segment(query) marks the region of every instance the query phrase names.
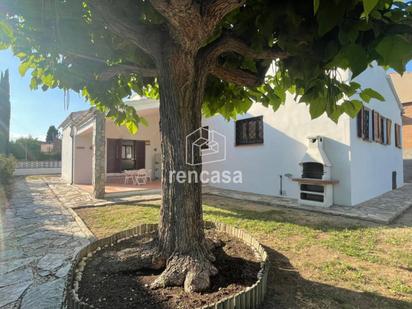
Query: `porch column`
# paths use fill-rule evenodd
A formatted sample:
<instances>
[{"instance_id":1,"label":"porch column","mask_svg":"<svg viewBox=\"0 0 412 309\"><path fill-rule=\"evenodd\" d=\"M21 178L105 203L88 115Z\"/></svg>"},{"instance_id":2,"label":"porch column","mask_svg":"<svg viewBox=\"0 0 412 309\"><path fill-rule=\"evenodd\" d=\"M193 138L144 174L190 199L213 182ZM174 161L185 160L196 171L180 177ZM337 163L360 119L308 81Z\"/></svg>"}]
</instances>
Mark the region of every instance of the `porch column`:
<instances>
[{"instance_id":1,"label":"porch column","mask_svg":"<svg viewBox=\"0 0 412 309\"><path fill-rule=\"evenodd\" d=\"M105 115L97 110L96 114L93 127L93 150L92 171L93 193L96 198L100 198L104 197L105 191L106 171L105 173L106 152L105 143L106 145L105 126Z\"/></svg>"}]
</instances>

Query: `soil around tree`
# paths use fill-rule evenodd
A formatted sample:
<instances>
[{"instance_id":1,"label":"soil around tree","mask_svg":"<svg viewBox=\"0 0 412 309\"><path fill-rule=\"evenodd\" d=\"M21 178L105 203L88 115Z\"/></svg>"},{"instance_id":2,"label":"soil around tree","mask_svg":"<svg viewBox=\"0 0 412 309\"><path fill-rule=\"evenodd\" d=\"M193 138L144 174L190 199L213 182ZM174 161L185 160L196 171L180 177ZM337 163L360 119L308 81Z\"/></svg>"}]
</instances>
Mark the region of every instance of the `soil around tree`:
<instances>
[{"instance_id":1,"label":"soil around tree","mask_svg":"<svg viewBox=\"0 0 412 309\"><path fill-rule=\"evenodd\" d=\"M135 271L112 271L119 268L117 259L112 258L117 251L143 246L152 240L153 236L149 235L138 236L125 240L96 252L92 257L88 259L81 280L78 293L80 300L97 308L132 308L157 309L196 308L216 302L222 299L235 294L252 285L257 281L257 276L261 266L261 260L258 254L250 247L240 240L222 232L208 229L205 236L210 239L220 240L221 245L212 250L216 260L213 265L219 270L216 276L211 277L211 286L207 291L200 293L186 293L182 287L171 287L154 290L150 289L151 283L158 278L162 270L157 271L146 269Z\"/></svg>"}]
</instances>

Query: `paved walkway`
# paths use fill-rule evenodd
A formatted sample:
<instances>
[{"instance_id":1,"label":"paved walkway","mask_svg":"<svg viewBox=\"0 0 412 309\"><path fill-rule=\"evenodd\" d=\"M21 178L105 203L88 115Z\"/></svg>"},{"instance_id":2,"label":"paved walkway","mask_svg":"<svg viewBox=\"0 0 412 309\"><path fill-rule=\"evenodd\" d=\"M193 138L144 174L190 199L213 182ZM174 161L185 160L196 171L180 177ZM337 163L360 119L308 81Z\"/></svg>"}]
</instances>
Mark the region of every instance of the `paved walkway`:
<instances>
[{"instance_id":1,"label":"paved walkway","mask_svg":"<svg viewBox=\"0 0 412 309\"><path fill-rule=\"evenodd\" d=\"M412 206L412 183L406 183L402 188L389 192L368 201L355 206L338 206L334 205L328 208L311 206L299 205L297 200L266 195L262 195L229 190L220 189L208 187L204 188L203 193L232 198L266 204L267 205L287 207L322 213L342 216L370 221L380 223L388 224L392 222L398 217Z\"/></svg>"},{"instance_id":2,"label":"paved walkway","mask_svg":"<svg viewBox=\"0 0 412 309\"><path fill-rule=\"evenodd\" d=\"M95 207L106 206L116 204L135 203L156 200L161 199L161 194L147 194L126 196L120 197L116 197L101 199L96 199L88 192L75 185L69 185L63 180L59 177L55 176L43 176L42 179L47 183L50 188L55 194L58 199L67 207L72 209L88 207Z\"/></svg>"},{"instance_id":3,"label":"paved walkway","mask_svg":"<svg viewBox=\"0 0 412 309\"><path fill-rule=\"evenodd\" d=\"M80 248L89 243L90 235L83 225L76 221L69 210L65 209L45 182L40 178L31 177L27 178L17 177L13 186L10 201L0 200L0 309L14 308L31 309L55 309L61 306L65 277L69 269L71 260Z\"/></svg>"}]
</instances>

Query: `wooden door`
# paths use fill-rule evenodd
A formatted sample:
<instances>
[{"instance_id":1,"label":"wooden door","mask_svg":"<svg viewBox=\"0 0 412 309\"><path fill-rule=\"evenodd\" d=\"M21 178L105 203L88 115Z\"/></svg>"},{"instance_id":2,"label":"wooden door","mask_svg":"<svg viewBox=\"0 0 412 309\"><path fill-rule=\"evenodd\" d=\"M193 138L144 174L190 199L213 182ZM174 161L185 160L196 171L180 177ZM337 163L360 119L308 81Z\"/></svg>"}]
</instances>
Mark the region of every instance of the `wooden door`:
<instances>
[{"instance_id":1,"label":"wooden door","mask_svg":"<svg viewBox=\"0 0 412 309\"><path fill-rule=\"evenodd\" d=\"M107 142L107 173L117 173L121 172L121 140L117 139L108 139Z\"/></svg>"},{"instance_id":2,"label":"wooden door","mask_svg":"<svg viewBox=\"0 0 412 309\"><path fill-rule=\"evenodd\" d=\"M145 168L145 142L143 141L134 141L135 159L135 169L141 169Z\"/></svg>"}]
</instances>

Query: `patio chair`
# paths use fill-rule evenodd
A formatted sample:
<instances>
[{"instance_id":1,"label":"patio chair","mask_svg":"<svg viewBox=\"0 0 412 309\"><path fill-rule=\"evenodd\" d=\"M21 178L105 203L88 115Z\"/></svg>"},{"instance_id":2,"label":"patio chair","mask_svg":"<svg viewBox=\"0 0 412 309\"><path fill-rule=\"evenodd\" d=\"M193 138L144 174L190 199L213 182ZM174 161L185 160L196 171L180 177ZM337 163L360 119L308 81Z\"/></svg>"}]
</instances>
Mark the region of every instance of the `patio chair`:
<instances>
[{"instance_id":1,"label":"patio chair","mask_svg":"<svg viewBox=\"0 0 412 309\"><path fill-rule=\"evenodd\" d=\"M136 175L136 171L130 170L125 170L124 172L125 176L124 181L125 186L127 184L129 180L132 180L132 183L135 184L136 184L135 175Z\"/></svg>"},{"instance_id":2,"label":"patio chair","mask_svg":"<svg viewBox=\"0 0 412 309\"><path fill-rule=\"evenodd\" d=\"M140 169L136 171L135 178L135 183L138 185L146 184L147 182L147 173L145 169Z\"/></svg>"},{"instance_id":3,"label":"patio chair","mask_svg":"<svg viewBox=\"0 0 412 309\"><path fill-rule=\"evenodd\" d=\"M146 171L146 175L148 176L146 176L148 181L151 182L152 182L152 169L147 169Z\"/></svg>"}]
</instances>

